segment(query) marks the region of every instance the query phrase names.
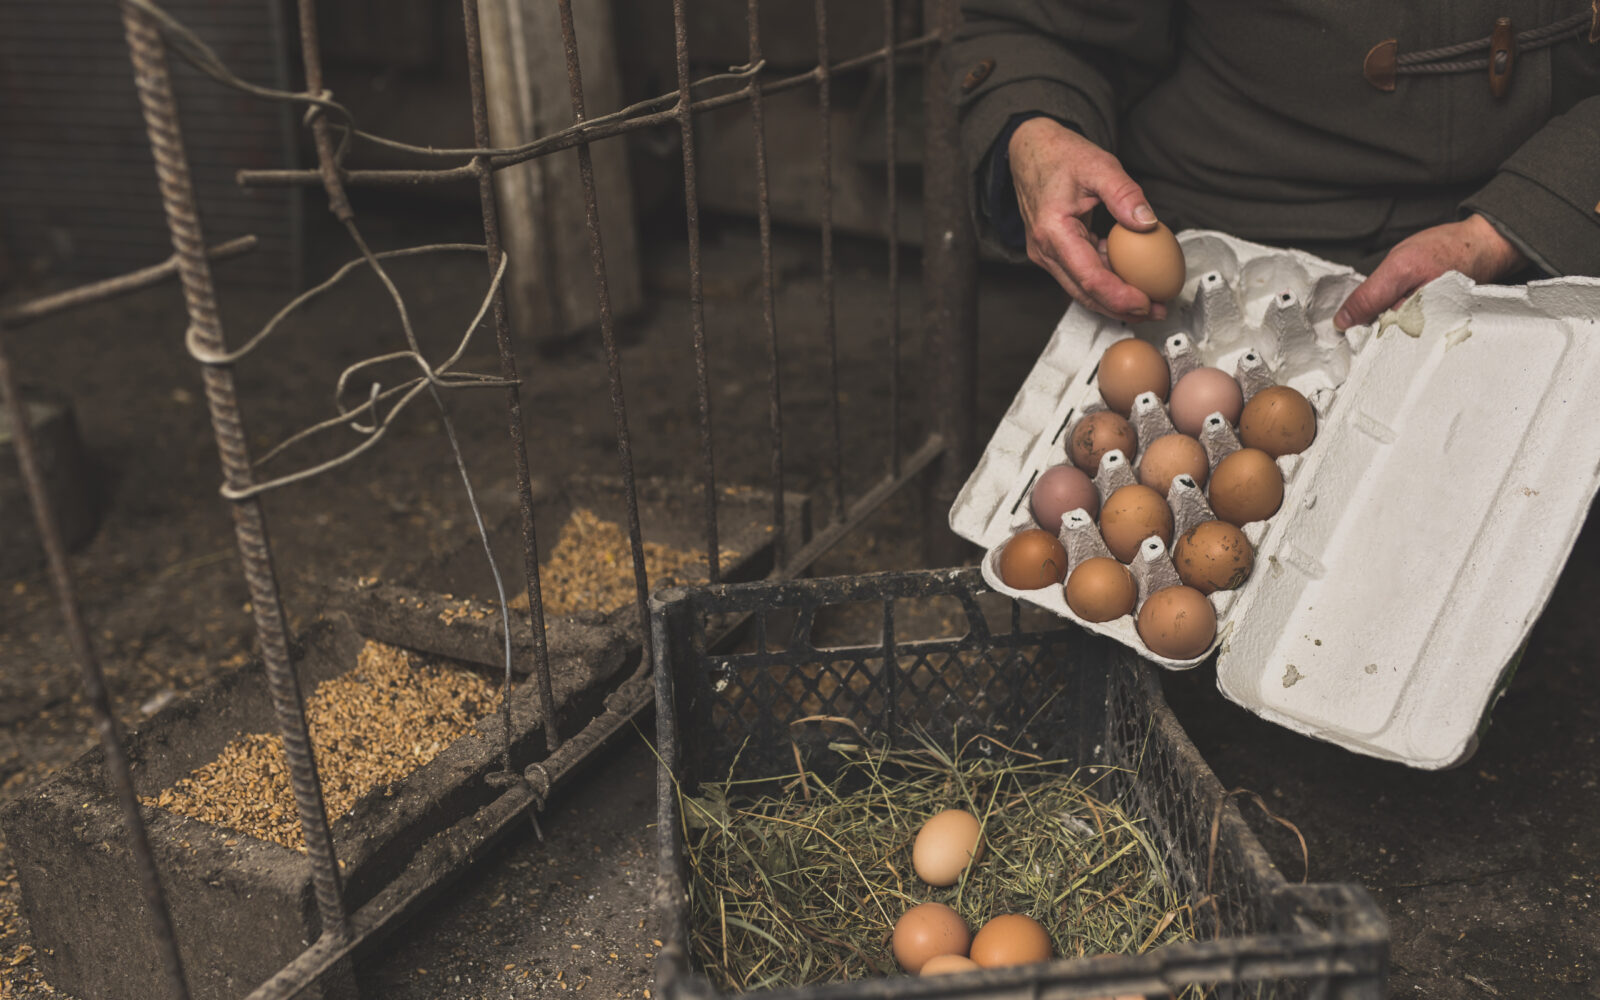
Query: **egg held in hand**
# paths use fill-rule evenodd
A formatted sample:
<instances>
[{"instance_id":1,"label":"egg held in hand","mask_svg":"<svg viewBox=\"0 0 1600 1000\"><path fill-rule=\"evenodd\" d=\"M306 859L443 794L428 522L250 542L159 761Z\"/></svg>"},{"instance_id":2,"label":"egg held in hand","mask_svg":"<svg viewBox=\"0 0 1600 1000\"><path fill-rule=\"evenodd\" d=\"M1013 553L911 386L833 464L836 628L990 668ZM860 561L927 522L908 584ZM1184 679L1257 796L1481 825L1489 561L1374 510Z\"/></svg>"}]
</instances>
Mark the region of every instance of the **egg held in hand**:
<instances>
[{"instance_id":1,"label":"egg held in hand","mask_svg":"<svg viewBox=\"0 0 1600 1000\"><path fill-rule=\"evenodd\" d=\"M1125 282L1143 292L1155 302L1166 302L1176 297L1182 289L1187 273L1181 245L1168 227L1159 223L1154 231L1142 233L1127 229L1117 222L1108 233L1106 251L1111 270Z\"/></svg>"},{"instance_id":2,"label":"egg held in hand","mask_svg":"<svg viewBox=\"0 0 1600 1000\"><path fill-rule=\"evenodd\" d=\"M1302 452L1311 444L1316 432L1316 413L1306 397L1293 388L1281 385L1268 387L1257 392L1244 407L1239 423L1239 439L1244 446L1261 450L1273 458Z\"/></svg>"},{"instance_id":3,"label":"egg held in hand","mask_svg":"<svg viewBox=\"0 0 1600 1000\"><path fill-rule=\"evenodd\" d=\"M1173 387L1169 401L1169 410L1172 422L1179 432L1197 438L1201 435L1205 420L1212 412L1220 412L1230 425L1238 424L1244 404L1242 389L1234 378L1217 368L1199 367L1184 375Z\"/></svg>"},{"instance_id":4,"label":"egg held in hand","mask_svg":"<svg viewBox=\"0 0 1600 1000\"><path fill-rule=\"evenodd\" d=\"M1255 448L1241 448L1224 457L1213 471L1208 496L1217 518L1239 527L1269 518L1280 508L1284 494L1284 484L1281 472L1276 463L1267 453Z\"/></svg>"},{"instance_id":5,"label":"egg held in hand","mask_svg":"<svg viewBox=\"0 0 1600 1000\"><path fill-rule=\"evenodd\" d=\"M1200 656L1208 649L1216 634L1215 610L1205 596L1192 587L1180 585L1164 588L1151 595L1140 609L1136 624L1138 634L1153 654L1173 660L1189 660Z\"/></svg>"},{"instance_id":6,"label":"egg held in hand","mask_svg":"<svg viewBox=\"0 0 1600 1000\"><path fill-rule=\"evenodd\" d=\"M1101 396L1112 411L1124 416L1129 414L1137 397L1146 392L1153 393L1164 402L1170 390L1170 370L1167 360L1154 345L1135 337L1113 343L1103 354L1097 368L1096 379Z\"/></svg>"},{"instance_id":7,"label":"egg held in hand","mask_svg":"<svg viewBox=\"0 0 1600 1000\"><path fill-rule=\"evenodd\" d=\"M892 947L896 960L905 971L914 975L920 972L929 959L941 955L966 955L971 942L970 931L960 916L948 906L935 902L926 902L913 907L906 911L896 923L892 934Z\"/></svg>"},{"instance_id":8,"label":"egg held in hand","mask_svg":"<svg viewBox=\"0 0 1600 1000\"><path fill-rule=\"evenodd\" d=\"M1173 515L1165 499L1149 487L1139 484L1131 484L1115 490L1103 504L1100 522L1101 534L1113 556L1124 563L1130 563L1144 540L1154 535L1160 537L1164 545L1170 545L1174 527Z\"/></svg>"},{"instance_id":9,"label":"egg held in hand","mask_svg":"<svg viewBox=\"0 0 1600 1000\"><path fill-rule=\"evenodd\" d=\"M1067 555L1064 547L1054 534L1040 529L1026 529L1009 538L999 556L997 570L1002 581L1006 586L1019 590L1034 590L1062 583L1065 577L1067 565Z\"/></svg>"},{"instance_id":10,"label":"egg held in hand","mask_svg":"<svg viewBox=\"0 0 1600 1000\"><path fill-rule=\"evenodd\" d=\"M1043 471L1030 492L1030 510L1040 527L1053 534L1060 534L1063 515L1081 507L1093 518L1098 515L1100 504L1099 494L1091 478L1073 465L1057 465Z\"/></svg>"},{"instance_id":11,"label":"egg held in hand","mask_svg":"<svg viewBox=\"0 0 1600 1000\"><path fill-rule=\"evenodd\" d=\"M929 885L943 887L955 884L970 863L975 863L982 855L981 824L975 816L965 810L949 809L934 815L920 829L913 843L911 864L918 877Z\"/></svg>"},{"instance_id":12,"label":"egg held in hand","mask_svg":"<svg viewBox=\"0 0 1600 1000\"><path fill-rule=\"evenodd\" d=\"M1092 477L1097 473L1101 458L1107 452L1120 449L1131 462L1137 451L1137 435L1131 423L1125 418L1109 411L1100 411L1083 416L1073 428L1069 443L1069 456L1074 465Z\"/></svg>"},{"instance_id":13,"label":"egg held in hand","mask_svg":"<svg viewBox=\"0 0 1600 1000\"><path fill-rule=\"evenodd\" d=\"M970 956L979 966L987 968L1029 964L1048 961L1053 953L1052 942L1044 927L1032 918L1022 914L1006 914L990 919L972 940Z\"/></svg>"},{"instance_id":14,"label":"egg held in hand","mask_svg":"<svg viewBox=\"0 0 1600 1000\"><path fill-rule=\"evenodd\" d=\"M1100 623L1114 620L1132 612L1137 598L1136 584L1129 568L1115 559L1100 556L1086 559L1070 571L1065 589L1065 598L1070 609L1085 621Z\"/></svg>"}]
</instances>

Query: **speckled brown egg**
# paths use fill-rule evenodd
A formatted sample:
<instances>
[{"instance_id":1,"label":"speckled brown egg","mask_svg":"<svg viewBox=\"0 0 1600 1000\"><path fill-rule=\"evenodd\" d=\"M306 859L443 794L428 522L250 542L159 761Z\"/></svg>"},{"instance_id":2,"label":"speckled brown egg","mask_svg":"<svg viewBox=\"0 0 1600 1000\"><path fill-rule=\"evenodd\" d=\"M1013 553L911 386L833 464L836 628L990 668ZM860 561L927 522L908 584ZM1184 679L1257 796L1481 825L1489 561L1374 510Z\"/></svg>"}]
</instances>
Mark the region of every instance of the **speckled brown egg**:
<instances>
[{"instance_id":1,"label":"speckled brown egg","mask_svg":"<svg viewBox=\"0 0 1600 1000\"><path fill-rule=\"evenodd\" d=\"M1224 457L1213 471L1209 492L1210 503L1217 518L1239 527L1271 517L1280 507L1285 492L1282 474L1275 462L1266 452L1255 448L1241 448Z\"/></svg>"},{"instance_id":2,"label":"speckled brown egg","mask_svg":"<svg viewBox=\"0 0 1600 1000\"><path fill-rule=\"evenodd\" d=\"M1166 225L1160 223L1154 231L1142 233L1127 229L1118 222L1108 232L1106 251L1111 270L1124 281L1143 292L1156 302L1166 302L1176 297L1182 289L1186 274L1186 267L1181 245Z\"/></svg>"},{"instance_id":3,"label":"speckled brown egg","mask_svg":"<svg viewBox=\"0 0 1600 1000\"><path fill-rule=\"evenodd\" d=\"M1238 588L1245 582L1253 568L1254 548L1239 528L1225 521L1211 520L1198 524L1179 537L1173 548L1173 560L1182 583L1205 594Z\"/></svg>"},{"instance_id":4,"label":"speckled brown egg","mask_svg":"<svg viewBox=\"0 0 1600 1000\"><path fill-rule=\"evenodd\" d=\"M1109 411L1100 411L1084 416L1073 429L1069 443L1069 455L1073 464L1092 477L1097 472L1101 458L1106 452L1120 449L1131 462L1136 453L1137 437L1134 428L1126 418Z\"/></svg>"},{"instance_id":5,"label":"speckled brown egg","mask_svg":"<svg viewBox=\"0 0 1600 1000\"><path fill-rule=\"evenodd\" d=\"M1309 401L1299 391L1287 386L1272 386L1261 390L1245 405L1239 423L1239 438L1246 447L1259 449L1274 458L1303 451L1311 444L1316 432L1316 414Z\"/></svg>"},{"instance_id":6,"label":"speckled brown egg","mask_svg":"<svg viewBox=\"0 0 1600 1000\"><path fill-rule=\"evenodd\" d=\"M1137 598L1136 584L1128 567L1115 559L1104 557L1093 557L1080 563L1070 571L1065 588L1065 599L1073 612L1086 621L1099 623L1114 620L1132 612Z\"/></svg>"},{"instance_id":7,"label":"speckled brown egg","mask_svg":"<svg viewBox=\"0 0 1600 1000\"><path fill-rule=\"evenodd\" d=\"M936 956L949 954L966 955L971 941L970 931L960 916L950 907L938 902L926 902L908 909L895 924L892 937L892 947L896 960L906 972L914 975L919 973L928 960Z\"/></svg>"},{"instance_id":8,"label":"speckled brown egg","mask_svg":"<svg viewBox=\"0 0 1600 1000\"><path fill-rule=\"evenodd\" d=\"M1216 634L1215 610L1205 596L1192 587L1179 585L1165 588L1151 595L1140 609L1137 620L1137 632L1153 654L1174 660L1188 660L1200 656L1208 649Z\"/></svg>"},{"instance_id":9,"label":"speckled brown egg","mask_svg":"<svg viewBox=\"0 0 1600 1000\"><path fill-rule=\"evenodd\" d=\"M1199 367L1185 374L1173 387L1169 401L1169 411L1173 424L1179 432L1198 438L1201 433L1205 420L1212 412L1220 412L1231 426L1238 423L1244 404L1242 389L1233 377L1214 367Z\"/></svg>"},{"instance_id":10,"label":"speckled brown egg","mask_svg":"<svg viewBox=\"0 0 1600 1000\"><path fill-rule=\"evenodd\" d=\"M1000 554L997 567L1001 580L1008 586L1018 590L1033 590L1063 583L1067 566L1067 554L1062 544L1054 534L1040 529L1025 529L1008 540Z\"/></svg>"},{"instance_id":11,"label":"speckled brown egg","mask_svg":"<svg viewBox=\"0 0 1600 1000\"><path fill-rule=\"evenodd\" d=\"M1106 500L1102 508L1100 523L1101 533L1111 554L1124 563L1131 562L1143 541L1153 535L1159 536L1165 545L1171 543L1174 524L1172 512L1165 499L1154 490L1141 484L1131 484L1117 489Z\"/></svg>"},{"instance_id":12,"label":"speckled brown egg","mask_svg":"<svg viewBox=\"0 0 1600 1000\"><path fill-rule=\"evenodd\" d=\"M1196 438L1183 434L1173 433L1164 435L1149 444L1140 457L1138 474L1139 482L1153 489L1163 497L1167 496L1173 479L1180 475L1190 475L1195 481L1197 486L1204 487L1209 473L1209 461L1203 445Z\"/></svg>"},{"instance_id":13,"label":"speckled brown egg","mask_svg":"<svg viewBox=\"0 0 1600 1000\"><path fill-rule=\"evenodd\" d=\"M1075 509L1084 509L1092 519L1098 515L1100 504L1099 494L1090 476L1073 465L1057 465L1043 471L1030 492L1030 508L1036 522L1045 530L1055 534L1060 532L1063 515Z\"/></svg>"},{"instance_id":14,"label":"speckled brown egg","mask_svg":"<svg viewBox=\"0 0 1600 1000\"><path fill-rule=\"evenodd\" d=\"M1106 349L1097 368L1096 379L1101 396L1111 410L1125 416L1129 414L1136 397L1150 391L1164 402L1170 390L1170 369L1167 361L1158 348L1146 341L1131 338L1116 342Z\"/></svg>"},{"instance_id":15,"label":"speckled brown egg","mask_svg":"<svg viewBox=\"0 0 1600 1000\"><path fill-rule=\"evenodd\" d=\"M987 968L1038 963L1047 961L1052 957L1053 945L1045 928L1032 918L1022 914L1005 914L993 918L983 925L972 940L970 956L979 966Z\"/></svg>"}]
</instances>

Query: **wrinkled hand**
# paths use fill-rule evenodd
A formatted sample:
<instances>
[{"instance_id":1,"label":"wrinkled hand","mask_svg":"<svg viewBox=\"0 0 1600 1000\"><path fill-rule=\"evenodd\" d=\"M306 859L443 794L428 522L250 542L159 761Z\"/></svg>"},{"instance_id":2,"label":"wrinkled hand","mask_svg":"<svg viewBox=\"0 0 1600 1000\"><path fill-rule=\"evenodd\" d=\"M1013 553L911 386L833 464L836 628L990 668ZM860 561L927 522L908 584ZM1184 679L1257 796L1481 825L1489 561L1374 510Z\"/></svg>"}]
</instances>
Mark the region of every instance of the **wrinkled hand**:
<instances>
[{"instance_id":1,"label":"wrinkled hand","mask_svg":"<svg viewBox=\"0 0 1600 1000\"><path fill-rule=\"evenodd\" d=\"M1398 243L1375 270L1346 300L1334 317L1335 329L1342 331L1351 326L1369 323L1386 310L1395 307L1421 286L1447 272L1455 270L1480 283L1491 282L1524 267L1528 260L1482 216L1474 214L1465 220L1426 229Z\"/></svg>"},{"instance_id":2,"label":"wrinkled hand","mask_svg":"<svg viewBox=\"0 0 1600 1000\"><path fill-rule=\"evenodd\" d=\"M1008 147L1013 183L1026 229L1028 258L1051 274L1075 301L1096 312L1129 323L1165 317L1166 308L1116 276L1109 268L1104 252L1104 241L1096 241L1087 224L1092 209L1102 203L1120 224L1139 233L1154 229L1157 221L1138 184L1127 175L1117 158L1085 138L1051 119L1042 117L1027 120L1013 134Z\"/></svg>"}]
</instances>

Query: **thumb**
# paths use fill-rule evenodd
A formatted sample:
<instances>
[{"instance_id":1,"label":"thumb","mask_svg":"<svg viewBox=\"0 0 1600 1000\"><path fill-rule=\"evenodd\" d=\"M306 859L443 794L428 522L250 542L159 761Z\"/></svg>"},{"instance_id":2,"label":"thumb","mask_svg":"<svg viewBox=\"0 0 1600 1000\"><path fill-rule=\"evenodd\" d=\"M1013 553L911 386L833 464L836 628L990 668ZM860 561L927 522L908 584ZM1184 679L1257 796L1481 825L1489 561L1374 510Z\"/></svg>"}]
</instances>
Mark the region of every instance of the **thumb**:
<instances>
[{"instance_id":1,"label":"thumb","mask_svg":"<svg viewBox=\"0 0 1600 1000\"><path fill-rule=\"evenodd\" d=\"M1391 263L1391 259L1386 258L1373 273L1354 290L1336 312L1333 323L1335 329L1341 332L1352 326L1370 323L1385 309L1395 304L1405 292L1403 276L1399 268Z\"/></svg>"},{"instance_id":2,"label":"thumb","mask_svg":"<svg viewBox=\"0 0 1600 1000\"><path fill-rule=\"evenodd\" d=\"M1115 220L1126 228L1138 232L1152 231L1156 226L1157 219L1140 186L1125 172L1117 159L1108 153L1088 179L1092 188Z\"/></svg>"}]
</instances>

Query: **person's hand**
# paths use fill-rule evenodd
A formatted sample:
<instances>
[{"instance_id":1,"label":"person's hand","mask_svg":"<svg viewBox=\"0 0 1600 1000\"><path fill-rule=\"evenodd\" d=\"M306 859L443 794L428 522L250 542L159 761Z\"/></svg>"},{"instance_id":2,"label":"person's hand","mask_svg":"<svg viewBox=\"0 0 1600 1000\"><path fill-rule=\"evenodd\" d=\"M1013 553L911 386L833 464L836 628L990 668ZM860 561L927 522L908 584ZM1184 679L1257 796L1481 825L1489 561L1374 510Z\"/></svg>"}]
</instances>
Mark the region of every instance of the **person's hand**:
<instances>
[{"instance_id":1,"label":"person's hand","mask_svg":"<svg viewBox=\"0 0 1600 1000\"><path fill-rule=\"evenodd\" d=\"M1025 121L1013 134L1008 147L1013 182L1026 231L1028 258L1051 274L1075 301L1096 312L1128 323L1165 317L1165 307L1114 275L1104 256L1104 240L1096 241L1087 224L1092 208L1102 203L1122 226L1141 233L1155 229L1157 220L1138 184L1129 177L1115 156L1050 118L1040 117Z\"/></svg>"},{"instance_id":2,"label":"person's hand","mask_svg":"<svg viewBox=\"0 0 1600 1000\"><path fill-rule=\"evenodd\" d=\"M1454 269L1477 282L1486 284L1526 266L1526 257L1511 244L1482 216L1475 214L1460 222L1440 225L1419 232L1395 245L1371 275L1351 293L1335 315L1334 326L1340 332L1351 326L1369 323L1386 310L1395 307L1422 285Z\"/></svg>"}]
</instances>

